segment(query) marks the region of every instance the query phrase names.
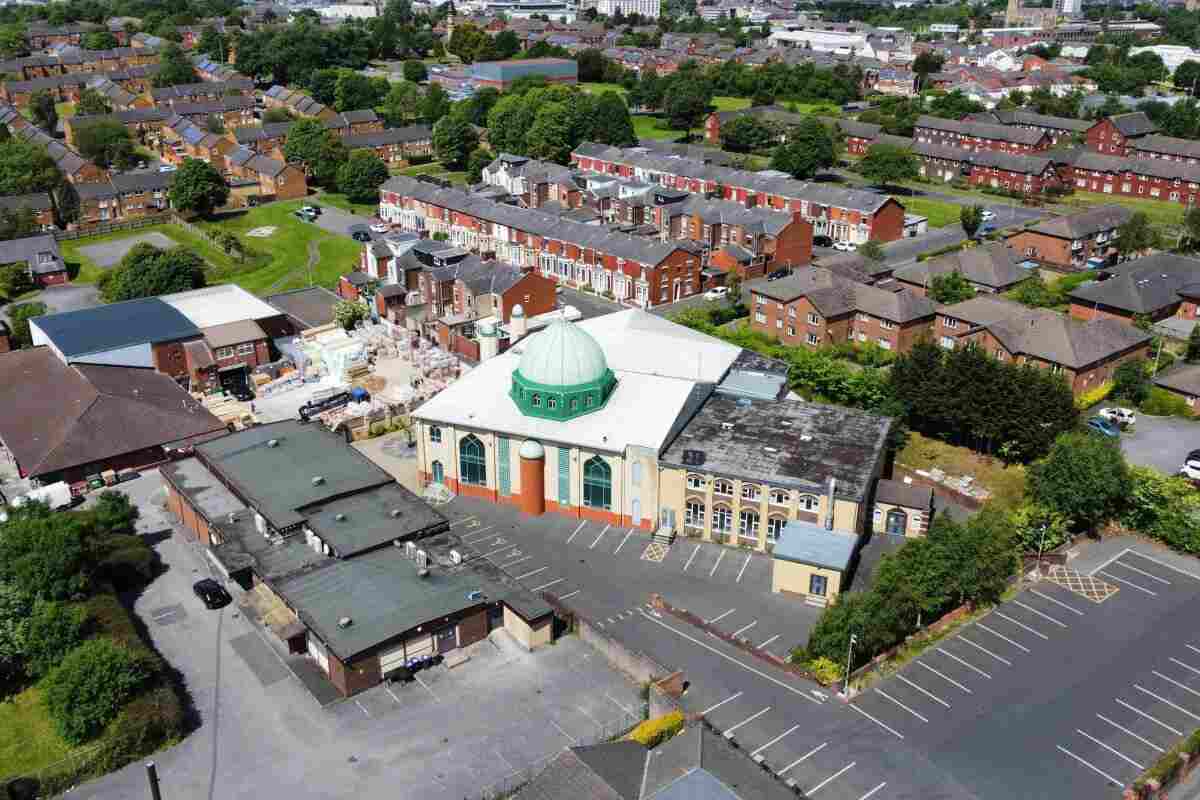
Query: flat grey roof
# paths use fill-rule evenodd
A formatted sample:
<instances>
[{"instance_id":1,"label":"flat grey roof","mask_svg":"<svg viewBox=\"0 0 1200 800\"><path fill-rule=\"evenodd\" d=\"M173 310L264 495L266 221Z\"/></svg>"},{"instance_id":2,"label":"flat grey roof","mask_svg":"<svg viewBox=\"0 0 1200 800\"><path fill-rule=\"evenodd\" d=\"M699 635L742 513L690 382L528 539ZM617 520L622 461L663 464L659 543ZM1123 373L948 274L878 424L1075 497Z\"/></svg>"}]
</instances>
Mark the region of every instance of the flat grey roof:
<instances>
[{"instance_id":1,"label":"flat grey roof","mask_svg":"<svg viewBox=\"0 0 1200 800\"><path fill-rule=\"evenodd\" d=\"M859 538L857 534L835 531L828 531L820 525L794 519L785 525L774 547L772 558L845 572L857 548Z\"/></svg>"},{"instance_id":2,"label":"flat grey roof","mask_svg":"<svg viewBox=\"0 0 1200 800\"><path fill-rule=\"evenodd\" d=\"M444 517L406 488L395 483L302 509L302 513L307 517L307 526L334 548L338 556L347 557L402 538L427 535L448 529L448 522Z\"/></svg>"}]
</instances>

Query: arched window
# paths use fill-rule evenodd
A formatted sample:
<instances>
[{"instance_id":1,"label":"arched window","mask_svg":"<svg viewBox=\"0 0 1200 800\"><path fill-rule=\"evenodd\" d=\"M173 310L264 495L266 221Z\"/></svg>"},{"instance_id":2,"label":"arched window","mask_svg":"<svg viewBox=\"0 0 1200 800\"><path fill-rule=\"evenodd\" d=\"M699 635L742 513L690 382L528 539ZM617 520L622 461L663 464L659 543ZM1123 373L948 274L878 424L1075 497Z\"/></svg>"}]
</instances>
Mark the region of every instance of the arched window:
<instances>
[{"instance_id":1,"label":"arched window","mask_svg":"<svg viewBox=\"0 0 1200 800\"><path fill-rule=\"evenodd\" d=\"M692 474L687 474L687 486L689 489L700 490L704 490L707 484L706 478L700 475Z\"/></svg>"},{"instance_id":2,"label":"arched window","mask_svg":"<svg viewBox=\"0 0 1200 800\"><path fill-rule=\"evenodd\" d=\"M611 504L612 492L611 469L607 462L598 455L586 461L584 467L583 497L585 506L599 508L609 508Z\"/></svg>"},{"instance_id":3,"label":"arched window","mask_svg":"<svg viewBox=\"0 0 1200 800\"><path fill-rule=\"evenodd\" d=\"M438 460L432 461L431 468L432 480L434 483L441 484L444 482L444 468L442 462Z\"/></svg>"},{"instance_id":4,"label":"arched window","mask_svg":"<svg viewBox=\"0 0 1200 800\"><path fill-rule=\"evenodd\" d=\"M578 409L578 398L571 398L570 403L570 409L573 411Z\"/></svg>"},{"instance_id":5,"label":"arched window","mask_svg":"<svg viewBox=\"0 0 1200 800\"><path fill-rule=\"evenodd\" d=\"M776 516L768 517L766 537L768 542L774 542L778 540L786 523L784 518Z\"/></svg>"},{"instance_id":6,"label":"arched window","mask_svg":"<svg viewBox=\"0 0 1200 800\"><path fill-rule=\"evenodd\" d=\"M741 496L745 500L757 502L761 497L761 489L758 485L744 483L742 486Z\"/></svg>"},{"instance_id":7,"label":"arched window","mask_svg":"<svg viewBox=\"0 0 1200 800\"><path fill-rule=\"evenodd\" d=\"M713 492L718 495L731 496L733 495L733 485L731 482L723 480L716 480L713 485Z\"/></svg>"},{"instance_id":8,"label":"arched window","mask_svg":"<svg viewBox=\"0 0 1200 800\"><path fill-rule=\"evenodd\" d=\"M770 493L770 503L776 505L786 505L789 499L789 495L787 491L781 490L772 490Z\"/></svg>"},{"instance_id":9,"label":"arched window","mask_svg":"<svg viewBox=\"0 0 1200 800\"><path fill-rule=\"evenodd\" d=\"M485 453L483 443L472 434L467 436L460 441L460 480L464 483L479 485L486 485L486 470Z\"/></svg>"},{"instance_id":10,"label":"arched window","mask_svg":"<svg viewBox=\"0 0 1200 800\"><path fill-rule=\"evenodd\" d=\"M739 537L746 540L757 542L759 521L759 515L752 511L744 510L740 512L739 527Z\"/></svg>"},{"instance_id":11,"label":"arched window","mask_svg":"<svg viewBox=\"0 0 1200 800\"><path fill-rule=\"evenodd\" d=\"M725 533L730 531L732 526L732 513L731 509L725 506L717 506L713 508L712 517L712 528L714 532L718 532Z\"/></svg>"},{"instance_id":12,"label":"arched window","mask_svg":"<svg viewBox=\"0 0 1200 800\"><path fill-rule=\"evenodd\" d=\"M801 511L814 512L818 511L819 505L819 500L817 497L810 495L801 495L799 499L799 508Z\"/></svg>"},{"instance_id":13,"label":"arched window","mask_svg":"<svg viewBox=\"0 0 1200 800\"><path fill-rule=\"evenodd\" d=\"M894 535L905 535L907 528L907 515L904 511L897 509L892 509L888 511L886 519L886 533Z\"/></svg>"},{"instance_id":14,"label":"arched window","mask_svg":"<svg viewBox=\"0 0 1200 800\"><path fill-rule=\"evenodd\" d=\"M531 405L534 407L541 407L541 395L536 393L532 394Z\"/></svg>"},{"instance_id":15,"label":"arched window","mask_svg":"<svg viewBox=\"0 0 1200 800\"><path fill-rule=\"evenodd\" d=\"M440 427L436 426L429 426L429 438L431 443L440 443L442 440L442 433Z\"/></svg>"},{"instance_id":16,"label":"arched window","mask_svg":"<svg viewBox=\"0 0 1200 800\"><path fill-rule=\"evenodd\" d=\"M550 409L556 409L557 405L557 400L554 396L547 397L547 407Z\"/></svg>"}]
</instances>

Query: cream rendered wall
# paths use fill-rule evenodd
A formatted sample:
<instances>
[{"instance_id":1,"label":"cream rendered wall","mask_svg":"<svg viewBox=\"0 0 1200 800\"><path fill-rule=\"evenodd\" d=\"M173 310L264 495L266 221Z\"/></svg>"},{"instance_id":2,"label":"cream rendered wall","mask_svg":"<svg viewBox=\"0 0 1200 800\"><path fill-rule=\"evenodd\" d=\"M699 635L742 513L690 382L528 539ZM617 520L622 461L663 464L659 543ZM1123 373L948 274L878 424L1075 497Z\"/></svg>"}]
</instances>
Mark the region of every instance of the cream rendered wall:
<instances>
[{"instance_id":1,"label":"cream rendered wall","mask_svg":"<svg viewBox=\"0 0 1200 800\"><path fill-rule=\"evenodd\" d=\"M642 521L653 520L653 526L656 527L660 508L666 508L660 504L659 470L656 451L649 448L632 446L627 449L624 461L623 485L628 489L623 493L624 501L620 507L621 513L632 516L634 499L639 500L640 512ZM635 464L640 465L638 480L636 485L634 481ZM683 523L677 512L676 528Z\"/></svg>"},{"instance_id":2,"label":"cream rendered wall","mask_svg":"<svg viewBox=\"0 0 1200 800\"><path fill-rule=\"evenodd\" d=\"M827 602L833 602L840 592L841 573L833 570L798 563L775 558L772 567L772 591L776 593L783 592L817 598L822 596L809 595L810 576L816 574L825 576L827 581L826 593L822 598Z\"/></svg>"},{"instance_id":3,"label":"cream rendered wall","mask_svg":"<svg viewBox=\"0 0 1200 800\"><path fill-rule=\"evenodd\" d=\"M528 650L532 650L549 643L552 627L552 617L548 618L536 628L531 626L507 606L505 606L503 615L504 627L518 642Z\"/></svg>"}]
</instances>

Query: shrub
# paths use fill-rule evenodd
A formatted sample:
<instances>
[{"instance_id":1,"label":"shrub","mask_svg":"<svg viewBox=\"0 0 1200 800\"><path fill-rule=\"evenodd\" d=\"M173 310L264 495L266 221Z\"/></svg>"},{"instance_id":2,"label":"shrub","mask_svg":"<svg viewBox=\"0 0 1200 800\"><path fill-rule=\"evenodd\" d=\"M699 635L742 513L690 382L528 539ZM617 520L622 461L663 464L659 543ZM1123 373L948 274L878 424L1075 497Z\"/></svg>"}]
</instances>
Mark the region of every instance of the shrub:
<instances>
[{"instance_id":1,"label":"shrub","mask_svg":"<svg viewBox=\"0 0 1200 800\"><path fill-rule=\"evenodd\" d=\"M1155 387L1149 391L1147 398L1141 404L1140 408L1143 413L1155 416L1191 416L1191 411L1185 399L1179 395L1161 388Z\"/></svg>"},{"instance_id":2,"label":"shrub","mask_svg":"<svg viewBox=\"0 0 1200 800\"><path fill-rule=\"evenodd\" d=\"M1093 389L1077 397L1075 401L1076 408L1082 411L1100 403L1106 399L1113 390L1114 385L1110 380Z\"/></svg>"},{"instance_id":3,"label":"shrub","mask_svg":"<svg viewBox=\"0 0 1200 800\"><path fill-rule=\"evenodd\" d=\"M118 491L106 490L101 492L95 504L91 509L98 533L106 534L113 533L130 533L134 531L136 521L140 518L140 511L129 499L127 495Z\"/></svg>"},{"instance_id":4,"label":"shrub","mask_svg":"<svg viewBox=\"0 0 1200 800\"><path fill-rule=\"evenodd\" d=\"M148 660L108 639L98 638L86 642L69 653L42 684L47 710L61 736L70 744L79 744L95 737L110 723L151 675Z\"/></svg>"},{"instance_id":5,"label":"shrub","mask_svg":"<svg viewBox=\"0 0 1200 800\"><path fill-rule=\"evenodd\" d=\"M823 685L831 685L838 681L840 681L843 675L843 668L828 657L818 657L808 662L806 666L816 680Z\"/></svg>"},{"instance_id":6,"label":"shrub","mask_svg":"<svg viewBox=\"0 0 1200 800\"><path fill-rule=\"evenodd\" d=\"M636 741L651 750L680 732L683 728L684 718L681 712L675 711L660 717L644 721L634 728L627 736L628 740Z\"/></svg>"},{"instance_id":7,"label":"shrub","mask_svg":"<svg viewBox=\"0 0 1200 800\"><path fill-rule=\"evenodd\" d=\"M133 534L112 534L104 539L99 549L98 560L96 565L99 576L121 588L131 588L143 585L151 580L156 573L157 557L155 553L140 536Z\"/></svg>"},{"instance_id":8,"label":"shrub","mask_svg":"<svg viewBox=\"0 0 1200 800\"><path fill-rule=\"evenodd\" d=\"M372 437L381 436L389 432L389 427L386 422L380 421L371 423L369 427L369 432Z\"/></svg>"},{"instance_id":9,"label":"shrub","mask_svg":"<svg viewBox=\"0 0 1200 800\"><path fill-rule=\"evenodd\" d=\"M55 601L38 603L30 618L25 640L25 668L30 677L36 679L46 674L82 641L86 614L82 608Z\"/></svg>"}]
</instances>

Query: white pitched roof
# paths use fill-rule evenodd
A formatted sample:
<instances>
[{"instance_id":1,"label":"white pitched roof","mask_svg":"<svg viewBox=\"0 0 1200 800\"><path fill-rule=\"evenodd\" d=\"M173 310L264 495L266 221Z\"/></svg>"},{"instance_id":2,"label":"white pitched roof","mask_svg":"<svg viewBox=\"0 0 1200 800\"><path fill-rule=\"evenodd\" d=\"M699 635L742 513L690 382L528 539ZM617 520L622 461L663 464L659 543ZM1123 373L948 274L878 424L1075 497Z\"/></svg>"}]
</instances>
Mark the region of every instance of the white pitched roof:
<instances>
[{"instance_id":1,"label":"white pitched roof","mask_svg":"<svg viewBox=\"0 0 1200 800\"><path fill-rule=\"evenodd\" d=\"M576 323L595 338L603 350L610 368L616 371L637 372L711 383L719 382L741 352L741 348L639 309L629 309Z\"/></svg>"}]
</instances>

